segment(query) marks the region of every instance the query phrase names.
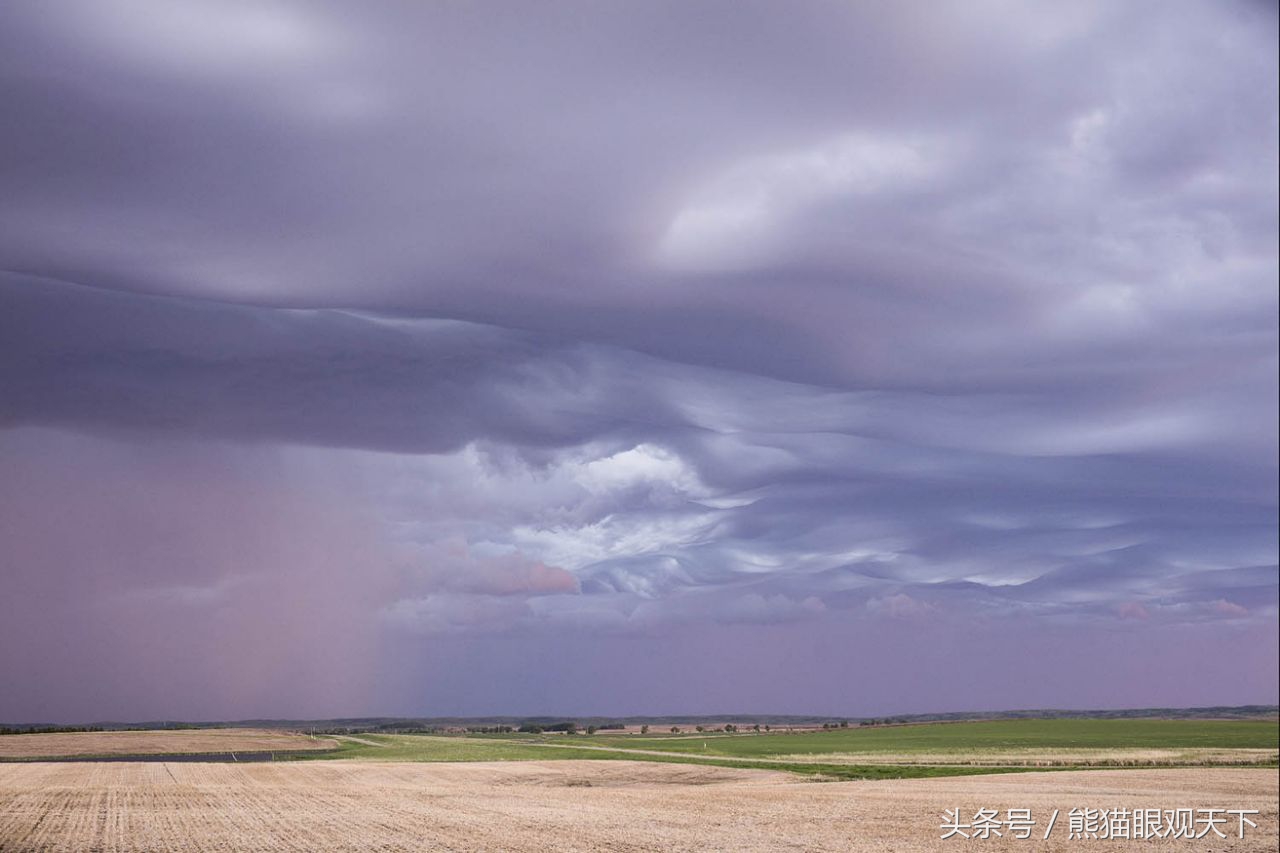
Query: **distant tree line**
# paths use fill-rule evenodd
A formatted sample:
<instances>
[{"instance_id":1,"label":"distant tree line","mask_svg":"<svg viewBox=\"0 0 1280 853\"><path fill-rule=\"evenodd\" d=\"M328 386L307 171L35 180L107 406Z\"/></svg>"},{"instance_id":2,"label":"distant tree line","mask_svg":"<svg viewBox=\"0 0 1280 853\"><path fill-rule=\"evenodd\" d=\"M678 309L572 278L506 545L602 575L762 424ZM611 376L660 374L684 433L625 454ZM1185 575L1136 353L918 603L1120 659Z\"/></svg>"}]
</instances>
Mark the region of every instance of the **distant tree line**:
<instances>
[{"instance_id":1,"label":"distant tree line","mask_svg":"<svg viewBox=\"0 0 1280 853\"><path fill-rule=\"evenodd\" d=\"M45 726L26 726L20 727L0 726L0 735L31 734L85 732L101 732L105 729L100 726L69 726L47 725Z\"/></svg>"},{"instance_id":2,"label":"distant tree line","mask_svg":"<svg viewBox=\"0 0 1280 853\"><path fill-rule=\"evenodd\" d=\"M525 723L519 727L518 731L524 733L540 734L545 732L554 733L561 732L571 734L575 734L578 729L578 723L571 721L543 724Z\"/></svg>"},{"instance_id":3,"label":"distant tree line","mask_svg":"<svg viewBox=\"0 0 1280 853\"><path fill-rule=\"evenodd\" d=\"M618 722L607 722L587 725L585 729L578 723L573 721L551 722L524 722L516 731L523 733L532 733L537 734L562 732L572 734L585 730L586 734L594 734L598 731L625 730L625 724Z\"/></svg>"}]
</instances>

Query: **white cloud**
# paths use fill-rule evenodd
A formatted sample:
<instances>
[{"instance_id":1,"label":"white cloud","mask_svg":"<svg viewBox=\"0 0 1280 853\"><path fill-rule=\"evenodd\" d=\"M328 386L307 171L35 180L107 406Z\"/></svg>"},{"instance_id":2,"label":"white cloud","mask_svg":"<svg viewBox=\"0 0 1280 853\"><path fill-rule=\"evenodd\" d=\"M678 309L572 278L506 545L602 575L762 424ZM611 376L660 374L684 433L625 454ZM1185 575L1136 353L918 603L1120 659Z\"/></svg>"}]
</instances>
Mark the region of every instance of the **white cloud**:
<instances>
[{"instance_id":1,"label":"white cloud","mask_svg":"<svg viewBox=\"0 0 1280 853\"><path fill-rule=\"evenodd\" d=\"M908 135L896 136L854 132L811 146L743 160L692 193L682 208L675 213L657 248L658 263L672 269L695 271L746 269L764 261L783 244L789 223L808 208L831 198L895 195L917 191L938 174L941 164L941 142L936 139Z\"/></svg>"},{"instance_id":2,"label":"white cloud","mask_svg":"<svg viewBox=\"0 0 1280 853\"><path fill-rule=\"evenodd\" d=\"M176 70L207 74L239 74L249 70L309 63L333 45L334 39L313 13L288 3L239 0L160 2L154 0L109 0L81 5L81 36L135 62L155 62Z\"/></svg>"},{"instance_id":3,"label":"white cloud","mask_svg":"<svg viewBox=\"0 0 1280 853\"><path fill-rule=\"evenodd\" d=\"M695 471L673 452L651 444L641 444L628 450L590 461L572 468L571 475L590 492L597 494L617 491L639 485L654 486L692 497L706 495L706 489L700 482Z\"/></svg>"}]
</instances>

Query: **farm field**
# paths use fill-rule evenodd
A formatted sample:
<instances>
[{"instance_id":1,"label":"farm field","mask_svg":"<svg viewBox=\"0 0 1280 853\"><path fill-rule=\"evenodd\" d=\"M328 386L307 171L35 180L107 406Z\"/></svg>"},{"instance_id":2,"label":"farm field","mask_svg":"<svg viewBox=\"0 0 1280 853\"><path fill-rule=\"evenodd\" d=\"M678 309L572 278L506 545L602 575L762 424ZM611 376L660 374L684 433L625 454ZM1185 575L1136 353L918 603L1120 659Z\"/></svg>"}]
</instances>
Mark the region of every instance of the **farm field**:
<instances>
[{"instance_id":1,"label":"farm field","mask_svg":"<svg viewBox=\"0 0 1280 853\"><path fill-rule=\"evenodd\" d=\"M314 756L318 759L341 758L381 761L456 761L576 759L665 761L784 770L839 779L905 778L1013 771L1047 767L1275 766L1280 725L1275 722L1051 720L926 725L779 734L612 735L568 736L562 734L479 736L388 735L334 736L341 743L338 752Z\"/></svg>"},{"instance_id":2,"label":"farm field","mask_svg":"<svg viewBox=\"0 0 1280 853\"><path fill-rule=\"evenodd\" d=\"M101 849L121 852L166 849L251 851L497 849L514 851L751 850L934 850L973 845L992 850L1067 850L1081 846L1112 851L1173 848L1198 842L1175 841L1067 840L1067 827L1058 825L1049 841L1002 838L940 841L944 809L1029 809L1041 829L1054 808L1246 808L1260 811L1244 839L1214 840L1202 849L1246 851L1277 849L1277 777L1272 770L1228 768L1075 771L980 777L815 784L782 772L625 761L548 761L441 763L310 761L267 764L189 763L41 763L0 765L0 849L65 851Z\"/></svg>"},{"instance_id":3,"label":"farm field","mask_svg":"<svg viewBox=\"0 0 1280 853\"><path fill-rule=\"evenodd\" d=\"M597 736L587 739L591 746L715 757L804 762L923 765L1090 766L1240 764L1274 764L1280 754L1280 724L1273 720L1242 721L1141 719L1123 720L1083 719L1052 719L1048 720L1015 720L876 727L859 727L795 733L683 733L658 736Z\"/></svg>"},{"instance_id":4,"label":"farm field","mask_svg":"<svg viewBox=\"0 0 1280 853\"><path fill-rule=\"evenodd\" d=\"M298 760L356 760L378 762L440 762L589 760L596 761L637 761L785 771L822 779L908 778L1006 772L1022 768L959 766L937 766L882 763L878 765L811 761L791 761L781 758L728 757L593 745L591 737L541 736L509 736L505 737L362 734L358 736L333 735L341 744L337 751L291 757Z\"/></svg>"},{"instance_id":5,"label":"farm field","mask_svg":"<svg viewBox=\"0 0 1280 853\"><path fill-rule=\"evenodd\" d=\"M562 734L440 735L366 733L315 738L290 732L241 728L8 735L0 738L0 760L33 760L41 758L144 756L281 752L298 759L431 762L589 760L627 760L784 770L841 779L922 777L1027 770L1039 767L1276 765L1280 732L1278 721L1114 720L1059 719L1002 721L840 729L787 733L708 733L648 735L566 735Z\"/></svg>"},{"instance_id":6,"label":"farm field","mask_svg":"<svg viewBox=\"0 0 1280 853\"><path fill-rule=\"evenodd\" d=\"M0 760L65 757L130 756L134 755L289 751L333 749L338 744L333 740L274 730L238 728L209 728L153 731L119 731L16 734L0 736Z\"/></svg>"}]
</instances>

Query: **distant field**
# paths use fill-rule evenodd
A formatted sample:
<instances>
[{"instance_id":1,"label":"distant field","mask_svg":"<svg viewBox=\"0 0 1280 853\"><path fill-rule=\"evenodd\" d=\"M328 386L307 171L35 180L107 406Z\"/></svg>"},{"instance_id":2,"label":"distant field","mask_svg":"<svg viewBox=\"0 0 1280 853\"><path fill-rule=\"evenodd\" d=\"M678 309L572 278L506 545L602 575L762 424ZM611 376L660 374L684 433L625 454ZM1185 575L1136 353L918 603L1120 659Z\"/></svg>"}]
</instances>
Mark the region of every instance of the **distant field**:
<instances>
[{"instance_id":1,"label":"distant field","mask_svg":"<svg viewBox=\"0 0 1280 853\"><path fill-rule=\"evenodd\" d=\"M1018 770L1014 767L935 766L882 763L877 764L825 763L811 760L793 761L777 758L728 757L626 749L593 745L594 738L555 736L549 737L527 736L489 737L363 734L358 736L334 736L341 744L337 751L312 756L296 755L297 760L331 760L338 759L383 762L462 762L586 760L599 761L620 760L794 772L814 778L837 779L880 779L967 775Z\"/></svg>"},{"instance_id":2,"label":"distant field","mask_svg":"<svg viewBox=\"0 0 1280 853\"><path fill-rule=\"evenodd\" d=\"M354 734L315 740L286 732L239 729L0 736L12 763L0 763L0 850L337 850L498 849L516 851L673 849L915 851L941 849L937 829L944 809L1031 808L1043 820L1054 808L1258 808L1258 828L1218 849L1260 851L1277 849L1277 777L1275 766L1280 724L1269 722L1059 719L913 725L785 734L543 735L455 736ZM41 755L167 755L278 750L286 760L266 763L151 761L60 763L16 760ZM1066 769L1107 761L1153 764L1170 757L1191 765L1174 769ZM1106 841L1107 850L1151 850L1150 842ZM1021 849L1022 841L982 841L983 849ZM1252 769L1202 766L1233 762L1270 764ZM1054 772L1037 772L1030 764L1053 756ZM1066 844L1065 826L1054 839Z\"/></svg>"},{"instance_id":3,"label":"distant field","mask_svg":"<svg viewBox=\"0 0 1280 853\"><path fill-rule=\"evenodd\" d=\"M232 728L178 730L82 732L39 734L17 734L0 736L0 759L31 759L43 757L76 757L138 755L323 750L336 747L337 743L332 740L285 732L261 729Z\"/></svg>"},{"instance_id":4,"label":"distant field","mask_svg":"<svg viewBox=\"0 0 1280 853\"><path fill-rule=\"evenodd\" d=\"M1151 748L1280 749L1280 721L1049 719L927 724L904 726L862 727L798 733L736 734L684 732L680 735L644 736L594 736L593 743L683 751L702 751L705 741L708 750L729 755L763 755L844 752L874 753L959 752L999 749L1134 749Z\"/></svg>"},{"instance_id":5,"label":"distant field","mask_svg":"<svg viewBox=\"0 0 1280 853\"><path fill-rule=\"evenodd\" d=\"M788 734L716 733L651 736L623 735L513 735L485 736L380 735L336 736L340 749L314 758L425 762L553 760L558 759L635 760L778 769L834 779L907 778L1018 771L1043 768L1198 766L1269 766L1277 764L1280 724L1274 722L1131 720L1029 720L850 729Z\"/></svg>"},{"instance_id":6,"label":"distant field","mask_svg":"<svg viewBox=\"0 0 1280 853\"><path fill-rule=\"evenodd\" d=\"M1029 773L1025 775L808 785L789 774L683 765L577 761L423 764L317 761L268 764L0 764L0 850L110 850L119 853L159 850L348 851L472 850L545 851L735 850L894 851L901 853L942 849L1135 851L1157 849L1273 851L1277 844L1277 777L1270 769L1189 769ZM1132 808L1257 808L1256 829L1221 842L1069 841L1065 821L1058 821L1049 843L1039 841L1053 809ZM943 809L979 809L1030 809L1037 823L1035 840L939 841Z\"/></svg>"},{"instance_id":7,"label":"distant field","mask_svg":"<svg viewBox=\"0 0 1280 853\"><path fill-rule=\"evenodd\" d=\"M838 729L817 732L756 734L686 733L658 736L596 736L584 740L595 746L706 756L839 762L1039 765L1151 764L1249 764L1275 762L1280 751L1280 723L1272 721L1050 719L954 723Z\"/></svg>"},{"instance_id":8,"label":"distant field","mask_svg":"<svg viewBox=\"0 0 1280 853\"><path fill-rule=\"evenodd\" d=\"M313 752L296 757L318 760L357 759L384 762L445 762L555 760L627 760L777 769L841 779L900 778L1023 770L1041 767L1071 767L1275 765L1280 754L1280 724L1275 721L1235 721L1054 719L951 723L763 734L688 733L655 735L559 735L447 736L363 734L314 738L286 732L243 728L8 735L0 737L0 760L102 756Z\"/></svg>"}]
</instances>

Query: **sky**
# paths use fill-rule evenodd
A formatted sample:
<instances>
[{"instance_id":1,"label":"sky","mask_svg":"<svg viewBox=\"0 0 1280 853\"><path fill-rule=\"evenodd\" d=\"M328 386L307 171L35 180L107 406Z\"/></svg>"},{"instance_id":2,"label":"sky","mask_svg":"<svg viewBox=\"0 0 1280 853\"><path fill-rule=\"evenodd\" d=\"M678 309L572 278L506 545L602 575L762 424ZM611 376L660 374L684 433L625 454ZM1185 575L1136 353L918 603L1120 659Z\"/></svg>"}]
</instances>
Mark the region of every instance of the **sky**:
<instances>
[{"instance_id":1,"label":"sky","mask_svg":"<svg viewBox=\"0 0 1280 853\"><path fill-rule=\"evenodd\" d=\"M1277 677L1277 11L1266 2L928 2L306 3L277 0L17 0L0 9L0 722L387 715L800 713L848 716L1016 708L1104 708L1277 703Z\"/></svg>"}]
</instances>

